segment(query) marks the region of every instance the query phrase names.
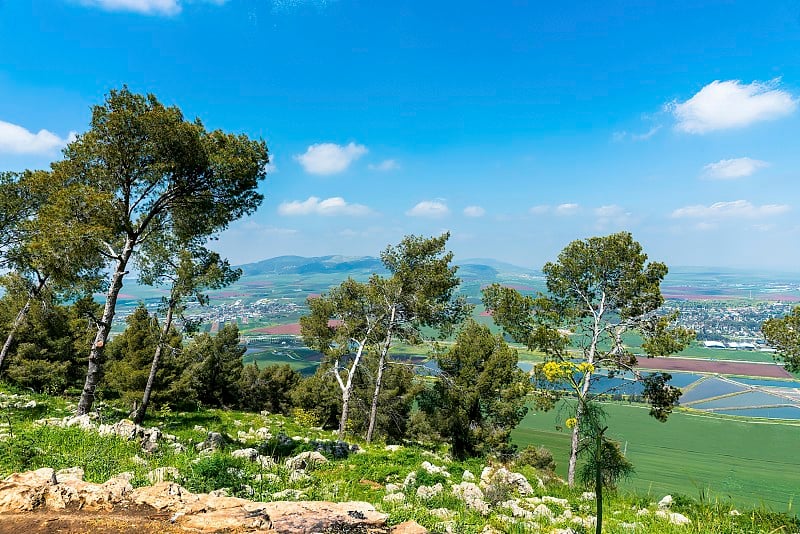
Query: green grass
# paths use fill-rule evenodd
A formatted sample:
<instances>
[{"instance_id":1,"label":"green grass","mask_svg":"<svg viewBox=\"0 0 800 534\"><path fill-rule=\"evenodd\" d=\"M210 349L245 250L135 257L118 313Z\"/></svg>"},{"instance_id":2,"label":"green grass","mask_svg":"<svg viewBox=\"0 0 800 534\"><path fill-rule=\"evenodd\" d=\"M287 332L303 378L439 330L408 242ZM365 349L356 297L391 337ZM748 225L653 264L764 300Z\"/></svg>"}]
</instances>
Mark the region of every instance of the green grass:
<instances>
[{"instance_id":1,"label":"green grass","mask_svg":"<svg viewBox=\"0 0 800 534\"><path fill-rule=\"evenodd\" d=\"M758 506L763 504L776 511L791 511L796 514L800 495L800 425L747 421L681 412L674 413L666 423L660 423L648 416L648 410L642 406L618 404L603 404L608 416L609 436L621 442L636 470L633 476L621 485L623 489L651 495L655 499L669 493L679 493L697 497L702 495L738 505ZM530 412L513 434L514 442L521 446L529 444L543 445L551 450L559 465L558 472L565 477L569 450L569 434L555 428L566 415L556 410L546 413Z\"/></svg>"},{"instance_id":2,"label":"green grass","mask_svg":"<svg viewBox=\"0 0 800 534\"><path fill-rule=\"evenodd\" d=\"M293 480L281 457L273 467L231 457L229 453L236 448L255 447L269 455L269 444L252 436L250 430L266 426L273 435L297 436L295 452L309 448L307 441L334 437L330 431L305 427L289 417L222 410L200 410L192 412L157 411L145 422L177 436L187 449L177 453L164 444L158 453L143 453L137 443L74 428L67 429L33 424L40 417L64 417L74 408L64 399L21 394L11 398L0 384L0 432L14 433L0 442L0 479L11 472L44 467L84 467L86 480L100 482L122 471L132 471L134 486L148 485L147 472L158 467L173 466L180 472L174 479L192 492L208 491L226 487L236 496L264 501L287 497L274 494L290 488L301 492L300 500L368 501L389 515L390 525L414 518L435 534L447 532L447 523L431 512L440 507L452 514L451 530L463 534L479 534L487 524L509 534L527 534L570 526L577 532L589 532L564 521L553 525L534 520L526 526L522 520L508 520L511 511L498 507L487 518L469 509L449 489L451 483L459 482L465 468L477 476L490 460L482 457L457 462L447 458L446 447L431 449L409 444L398 451L386 451L382 444L370 446L360 443L365 452L309 468L309 479ZM702 503L681 478L680 471L698 463L696 458L676 448L685 444L687 450L707 446L697 435L696 419L678 413L665 426L647 419L642 409L619 406L608 406L612 435L629 440L628 454L639 469L638 476L647 475L646 460L640 449L661 457L660 483L633 494L626 490L636 487L633 481L621 493L607 495L605 533L699 534L770 533L798 531L800 523L784 515L776 514L757 502L755 508L743 507L743 501L713 500L706 495ZM515 439L543 443L565 459L567 434L552 431L555 413L529 415ZM753 462L745 476L758 483L764 461L757 463L752 459L767 455L760 440L782 440L780 450L769 450L790 459L798 441L787 430L770 427L776 434L753 434L740 444ZM444 492L426 501L416 497L416 485L404 490L405 503L384 503L387 483L400 484L411 471L416 472L418 484L444 483ZM653 516L654 502L667 492L676 495L682 492L696 498L677 497L673 509L692 518L692 526L676 528ZM572 512L585 517L593 512L592 504L579 500L583 488L571 488L557 483L536 491L537 496L549 495L569 500ZM192 445L203 440L209 430L229 436L226 448L207 457L196 453ZM747 490L767 494L766 484L773 484L773 492L792 493L770 473L765 484ZM737 446L720 443L716 457L705 459L709 471ZM453 477L428 474L420 468L424 460L446 467ZM124 416L125 412L100 406L104 421L110 423ZM788 481L798 465L780 458L772 462L785 472ZM538 473L530 466L510 466L532 481ZM720 440L742 439L742 435L712 428ZM497 504L516 494L506 488L497 494ZM742 511L741 517L728 515L734 505ZM634 531L623 526L623 522L639 524ZM649 515L640 516L635 513L642 508L650 509ZM32 399L36 400L36 407L24 406ZM557 514L562 507L549 505ZM543 429L530 424L534 419ZM732 421L716 421L729 426Z\"/></svg>"}]
</instances>

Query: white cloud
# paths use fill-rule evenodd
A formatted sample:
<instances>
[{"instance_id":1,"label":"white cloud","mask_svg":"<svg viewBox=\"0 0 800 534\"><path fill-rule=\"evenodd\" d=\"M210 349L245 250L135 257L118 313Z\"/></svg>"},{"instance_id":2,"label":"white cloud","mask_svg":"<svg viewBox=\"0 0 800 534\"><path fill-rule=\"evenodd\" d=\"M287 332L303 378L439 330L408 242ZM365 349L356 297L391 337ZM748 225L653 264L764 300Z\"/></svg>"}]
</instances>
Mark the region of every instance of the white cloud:
<instances>
[{"instance_id":1,"label":"white cloud","mask_svg":"<svg viewBox=\"0 0 800 534\"><path fill-rule=\"evenodd\" d=\"M171 16L179 14L182 10L184 0L79 0L84 6L95 7L108 11L122 11L133 12L148 15L158 15ZM207 3L217 5L224 5L228 0L186 0L187 3Z\"/></svg>"},{"instance_id":2,"label":"white cloud","mask_svg":"<svg viewBox=\"0 0 800 534\"><path fill-rule=\"evenodd\" d=\"M782 214L790 210L790 206L783 204L768 204L757 206L746 200L739 200L728 202L718 202L708 206L702 205L695 205L679 208L673 211L672 218L702 218L709 219L732 218L748 218L752 219L768 217Z\"/></svg>"},{"instance_id":3,"label":"white cloud","mask_svg":"<svg viewBox=\"0 0 800 534\"><path fill-rule=\"evenodd\" d=\"M336 215L357 216L369 215L371 211L367 206L359 204L349 204L341 197L333 197L322 200L313 196L304 201L294 201L281 203L278 207L278 214L286 216L311 215L338 216Z\"/></svg>"},{"instance_id":4,"label":"white cloud","mask_svg":"<svg viewBox=\"0 0 800 534\"><path fill-rule=\"evenodd\" d=\"M92 7L97 7L109 11L126 11L149 15L174 15L179 14L182 8L179 0L82 0L82 4Z\"/></svg>"},{"instance_id":5,"label":"white cloud","mask_svg":"<svg viewBox=\"0 0 800 534\"><path fill-rule=\"evenodd\" d=\"M741 158L726 159L704 165L705 175L711 178L718 179L731 179L749 176L758 170L769 166L768 162L745 157Z\"/></svg>"},{"instance_id":6,"label":"white cloud","mask_svg":"<svg viewBox=\"0 0 800 534\"><path fill-rule=\"evenodd\" d=\"M621 206L615 205L605 205L594 209L595 216L606 218L617 217L625 215L625 210Z\"/></svg>"},{"instance_id":7,"label":"white cloud","mask_svg":"<svg viewBox=\"0 0 800 534\"><path fill-rule=\"evenodd\" d=\"M546 205L536 205L538 206L534 206L529 209L529 213L533 214L534 215L542 215L548 213L550 210L550 206Z\"/></svg>"},{"instance_id":8,"label":"white cloud","mask_svg":"<svg viewBox=\"0 0 800 534\"><path fill-rule=\"evenodd\" d=\"M775 119L792 113L797 108L797 100L788 92L778 88L778 81L762 82L755 81L750 84L743 84L738 80L721 81L717 80L707 85L687 101L681 103L675 102L668 106L677 120L676 129L689 133L701 134L717 130L745 127L756 122Z\"/></svg>"},{"instance_id":9,"label":"white cloud","mask_svg":"<svg viewBox=\"0 0 800 534\"><path fill-rule=\"evenodd\" d=\"M69 142L75 139L76 133L71 131L67 137L63 139L49 131L43 129L34 134L25 128L11 123L0 120L0 153L25 154L49 154L63 147Z\"/></svg>"},{"instance_id":10,"label":"white cloud","mask_svg":"<svg viewBox=\"0 0 800 534\"><path fill-rule=\"evenodd\" d=\"M646 132L640 134L636 134L625 131L618 131L613 133L612 136L613 141L618 142L624 141L625 139L629 138L633 141L642 141L650 139L652 137L662 129L662 125L656 125Z\"/></svg>"},{"instance_id":11,"label":"white cloud","mask_svg":"<svg viewBox=\"0 0 800 534\"><path fill-rule=\"evenodd\" d=\"M294 157L303 167L305 171L311 174L328 175L342 172L348 168L350 164L368 152L367 148L363 145L359 145L352 142L344 146L333 143L320 143L309 146L305 153Z\"/></svg>"},{"instance_id":12,"label":"white cloud","mask_svg":"<svg viewBox=\"0 0 800 534\"><path fill-rule=\"evenodd\" d=\"M469 206L464 208L463 212L465 216L470 217L482 217L485 213L485 209L480 206Z\"/></svg>"},{"instance_id":13,"label":"white cloud","mask_svg":"<svg viewBox=\"0 0 800 534\"><path fill-rule=\"evenodd\" d=\"M561 215L571 215L575 214L579 211L580 207L577 203L564 203L559 205L555 209L556 214Z\"/></svg>"},{"instance_id":14,"label":"white cloud","mask_svg":"<svg viewBox=\"0 0 800 534\"><path fill-rule=\"evenodd\" d=\"M445 203L438 201L422 201L406 212L406 215L416 217L422 217L439 218L447 215L451 212Z\"/></svg>"},{"instance_id":15,"label":"white cloud","mask_svg":"<svg viewBox=\"0 0 800 534\"><path fill-rule=\"evenodd\" d=\"M393 159L387 159L378 164L369 164L368 167L371 170L384 172L394 170L399 168L399 165L397 161Z\"/></svg>"}]
</instances>

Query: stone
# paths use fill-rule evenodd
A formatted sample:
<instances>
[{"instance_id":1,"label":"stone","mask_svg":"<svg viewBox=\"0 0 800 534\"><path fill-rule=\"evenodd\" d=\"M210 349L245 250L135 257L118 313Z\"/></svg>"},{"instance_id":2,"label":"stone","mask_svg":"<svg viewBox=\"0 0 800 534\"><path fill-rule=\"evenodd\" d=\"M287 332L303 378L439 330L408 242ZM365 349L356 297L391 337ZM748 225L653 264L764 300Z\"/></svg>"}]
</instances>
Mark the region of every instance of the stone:
<instances>
[{"instance_id":1,"label":"stone","mask_svg":"<svg viewBox=\"0 0 800 534\"><path fill-rule=\"evenodd\" d=\"M209 432L206 439L202 442L197 444L194 448L199 452L213 452L219 450L223 448L225 444L225 439L220 433L216 432Z\"/></svg>"},{"instance_id":2,"label":"stone","mask_svg":"<svg viewBox=\"0 0 800 534\"><path fill-rule=\"evenodd\" d=\"M427 500L433 497L439 495L443 491L443 487L441 483L438 483L432 486L426 486L422 485L417 488L416 495L418 499Z\"/></svg>"},{"instance_id":3,"label":"stone","mask_svg":"<svg viewBox=\"0 0 800 534\"><path fill-rule=\"evenodd\" d=\"M293 470L301 470L312 469L318 465L328 463L327 457L316 451L306 451L286 460L285 464L288 469Z\"/></svg>"},{"instance_id":4,"label":"stone","mask_svg":"<svg viewBox=\"0 0 800 534\"><path fill-rule=\"evenodd\" d=\"M396 452L402 449L402 445L399 445L393 444L391 445L387 445L385 446L385 450L391 452Z\"/></svg>"},{"instance_id":5,"label":"stone","mask_svg":"<svg viewBox=\"0 0 800 534\"><path fill-rule=\"evenodd\" d=\"M403 488L407 489L416 485L416 478L417 476L415 471L411 471L405 478L403 484Z\"/></svg>"},{"instance_id":6,"label":"stone","mask_svg":"<svg viewBox=\"0 0 800 534\"><path fill-rule=\"evenodd\" d=\"M456 497L465 502L466 506L486 516L490 511L489 505L485 502L483 493L479 486L471 482L464 482L452 486L452 492Z\"/></svg>"},{"instance_id":7,"label":"stone","mask_svg":"<svg viewBox=\"0 0 800 534\"><path fill-rule=\"evenodd\" d=\"M596 496L595 492L583 492L580 497L581 500L586 501L592 501L596 499Z\"/></svg>"},{"instance_id":8,"label":"stone","mask_svg":"<svg viewBox=\"0 0 800 534\"><path fill-rule=\"evenodd\" d=\"M258 451L254 448L247 448L235 450L231 452L231 456L235 458L244 458L251 461L256 461L259 457Z\"/></svg>"},{"instance_id":9,"label":"stone","mask_svg":"<svg viewBox=\"0 0 800 534\"><path fill-rule=\"evenodd\" d=\"M543 517L552 520L554 516L552 511L544 504L539 504L532 512L532 517Z\"/></svg>"},{"instance_id":10,"label":"stone","mask_svg":"<svg viewBox=\"0 0 800 534\"><path fill-rule=\"evenodd\" d=\"M663 510L658 510L655 515L660 518L665 519L670 523L674 525L681 526L687 525L691 524L691 520L682 514L675 512L670 512Z\"/></svg>"},{"instance_id":11,"label":"stone","mask_svg":"<svg viewBox=\"0 0 800 534\"><path fill-rule=\"evenodd\" d=\"M390 530L390 534L427 534L428 530L411 519L410 521L406 521L395 526Z\"/></svg>"},{"instance_id":12,"label":"stone","mask_svg":"<svg viewBox=\"0 0 800 534\"><path fill-rule=\"evenodd\" d=\"M669 509L673 502L673 498L671 495L667 495L661 499L658 503L658 508L662 510L664 510Z\"/></svg>"},{"instance_id":13,"label":"stone","mask_svg":"<svg viewBox=\"0 0 800 534\"><path fill-rule=\"evenodd\" d=\"M421 468L430 474L439 474L447 478L451 478L451 475L445 468L434 465L427 461L422 461Z\"/></svg>"},{"instance_id":14,"label":"stone","mask_svg":"<svg viewBox=\"0 0 800 534\"><path fill-rule=\"evenodd\" d=\"M83 481L84 475L84 470L80 467L73 467L69 468L62 469L56 472L55 475L57 482L72 480Z\"/></svg>"},{"instance_id":15,"label":"stone","mask_svg":"<svg viewBox=\"0 0 800 534\"><path fill-rule=\"evenodd\" d=\"M405 495L402 493L389 493L384 496L383 501L389 503L401 503L405 501Z\"/></svg>"},{"instance_id":16,"label":"stone","mask_svg":"<svg viewBox=\"0 0 800 534\"><path fill-rule=\"evenodd\" d=\"M476 479L475 475L470 471L466 469L462 475L462 481L470 482L474 482Z\"/></svg>"}]
</instances>

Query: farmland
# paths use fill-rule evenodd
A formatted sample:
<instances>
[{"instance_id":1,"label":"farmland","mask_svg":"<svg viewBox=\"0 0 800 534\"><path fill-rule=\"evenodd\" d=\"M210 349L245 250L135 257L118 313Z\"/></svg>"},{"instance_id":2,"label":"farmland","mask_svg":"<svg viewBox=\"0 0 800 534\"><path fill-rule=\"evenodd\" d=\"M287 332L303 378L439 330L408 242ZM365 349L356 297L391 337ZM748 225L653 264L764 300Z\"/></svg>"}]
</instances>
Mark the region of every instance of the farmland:
<instances>
[{"instance_id":1,"label":"farmland","mask_svg":"<svg viewBox=\"0 0 800 534\"><path fill-rule=\"evenodd\" d=\"M709 416L681 411L673 414L666 423L660 423L649 417L646 408L635 405L603 404L608 417L609 435L620 442L635 467L634 475L621 485L621 489L647 494L658 500L665 494L678 492L695 498L702 497L713 500L732 501L738 505L766 505L777 511L796 511L800 495L797 474L800 470L800 460L796 453L800 444L800 426L786 423L768 423ZM563 405L550 412L537 412L532 409L513 434L514 442L520 446L531 444L545 446L552 451L557 462L559 475L565 476L569 447L569 434L564 430L558 430L566 416Z\"/></svg>"}]
</instances>

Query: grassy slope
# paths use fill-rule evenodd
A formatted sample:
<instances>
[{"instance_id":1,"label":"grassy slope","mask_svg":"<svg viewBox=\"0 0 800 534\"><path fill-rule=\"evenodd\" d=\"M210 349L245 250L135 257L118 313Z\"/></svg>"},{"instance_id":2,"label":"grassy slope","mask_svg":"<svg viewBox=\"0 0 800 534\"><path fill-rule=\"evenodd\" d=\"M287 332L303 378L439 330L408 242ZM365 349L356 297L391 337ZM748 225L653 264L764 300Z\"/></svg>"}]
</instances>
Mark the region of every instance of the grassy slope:
<instances>
[{"instance_id":1,"label":"grassy slope","mask_svg":"<svg viewBox=\"0 0 800 534\"><path fill-rule=\"evenodd\" d=\"M627 446L628 456L637 471L622 487L658 497L673 491L698 498L702 491L711 498L749 505L765 504L775 510L785 511L790 504L795 511L800 497L798 478L800 463L797 453L800 448L800 427L787 424L767 424L709 417L682 412L674 413L667 423L660 423L649 417L646 409L638 406L606 404L610 436ZM541 444L551 449L559 465L559 473L565 476L569 448L568 433L554 429L564 415L557 409L547 413L531 411L513 434L514 441L521 446L529 444Z\"/></svg>"}]
</instances>

